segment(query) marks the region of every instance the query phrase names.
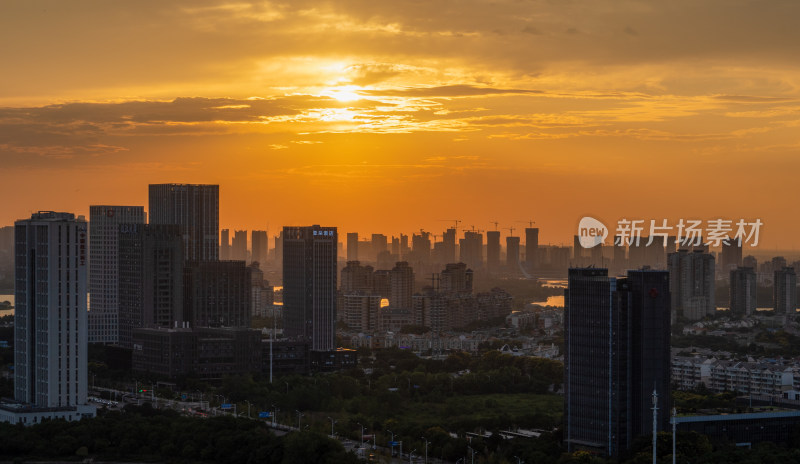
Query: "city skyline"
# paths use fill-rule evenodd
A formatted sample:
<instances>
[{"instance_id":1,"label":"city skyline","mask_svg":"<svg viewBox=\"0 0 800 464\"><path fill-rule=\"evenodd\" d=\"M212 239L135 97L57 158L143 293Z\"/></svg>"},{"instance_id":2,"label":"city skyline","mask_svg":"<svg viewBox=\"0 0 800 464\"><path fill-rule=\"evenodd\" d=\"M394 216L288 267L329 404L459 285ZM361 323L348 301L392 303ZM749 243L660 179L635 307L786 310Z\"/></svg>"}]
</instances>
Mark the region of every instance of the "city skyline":
<instances>
[{"instance_id":1,"label":"city skyline","mask_svg":"<svg viewBox=\"0 0 800 464\"><path fill-rule=\"evenodd\" d=\"M609 222L621 218L761 218L764 247L794 249L800 217L786 213L792 201L777 194L800 166L797 135L800 74L794 62L799 41L792 20L800 7L795 3L697 2L471 2L449 5L349 1L293 3L145 2L132 6L92 2L40 2L6 5L0 24L1 36L20 45L2 52L10 72L0 76L0 151L5 177L0 193L21 199L0 208L0 223L9 224L42 208L88 215L88 204L144 204L146 183L178 182L222 184L220 224L252 230L288 224L336 223L344 230L408 230L410 223L431 230L450 216L485 230L493 220L511 228L533 219L542 230L541 244L563 242L580 218L587 215Z\"/></svg>"}]
</instances>

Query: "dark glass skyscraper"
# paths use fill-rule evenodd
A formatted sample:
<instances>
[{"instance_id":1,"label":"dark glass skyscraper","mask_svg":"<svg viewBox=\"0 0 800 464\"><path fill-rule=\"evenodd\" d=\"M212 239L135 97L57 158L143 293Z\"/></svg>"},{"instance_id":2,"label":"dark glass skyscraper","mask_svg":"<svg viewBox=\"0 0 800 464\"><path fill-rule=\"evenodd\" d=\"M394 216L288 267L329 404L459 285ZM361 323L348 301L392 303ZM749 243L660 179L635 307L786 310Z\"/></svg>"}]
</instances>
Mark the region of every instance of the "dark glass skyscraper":
<instances>
[{"instance_id":1,"label":"dark glass skyscraper","mask_svg":"<svg viewBox=\"0 0 800 464\"><path fill-rule=\"evenodd\" d=\"M149 189L149 208L150 224L167 225L173 224L181 226L185 249L185 260L190 261L215 261L219 259L219 185L181 184L150 184Z\"/></svg>"},{"instance_id":2,"label":"dark glass skyscraper","mask_svg":"<svg viewBox=\"0 0 800 464\"><path fill-rule=\"evenodd\" d=\"M669 277L668 272L647 270L629 271L627 279L608 277L606 268L569 269L569 283L566 291L565 328L565 439L569 449L589 449L615 457L627 449L637 436L648 434L652 426L652 393L655 388L659 395L659 430L667 430L670 399L670 310Z\"/></svg>"},{"instance_id":3,"label":"dark glass skyscraper","mask_svg":"<svg viewBox=\"0 0 800 464\"><path fill-rule=\"evenodd\" d=\"M180 227L175 225L120 224L118 228L119 240L119 344L126 348L132 348L132 331L136 328L171 327L186 320L183 314L183 294L184 250Z\"/></svg>"},{"instance_id":4,"label":"dark glass skyscraper","mask_svg":"<svg viewBox=\"0 0 800 464\"><path fill-rule=\"evenodd\" d=\"M337 249L338 237L336 228L316 225L307 227L283 227L283 296L285 316L285 332L288 337L311 342L311 349L315 351L326 351L335 349L335 334L337 291Z\"/></svg>"}]
</instances>

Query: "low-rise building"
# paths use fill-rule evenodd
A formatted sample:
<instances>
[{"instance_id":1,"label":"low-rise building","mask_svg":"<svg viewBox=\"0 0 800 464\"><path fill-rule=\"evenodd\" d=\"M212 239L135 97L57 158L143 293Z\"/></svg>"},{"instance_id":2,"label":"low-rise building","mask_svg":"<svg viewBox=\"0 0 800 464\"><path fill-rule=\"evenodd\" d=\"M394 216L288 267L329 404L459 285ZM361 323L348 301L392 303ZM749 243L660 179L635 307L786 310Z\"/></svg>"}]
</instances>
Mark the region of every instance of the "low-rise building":
<instances>
[{"instance_id":1,"label":"low-rise building","mask_svg":"<svg viewBox=\"0 0 800 464\"><path fill-rule=\"evenodd\" d=\"M260 371L262 351L260 343L261 335L260 330L239 328L176 328L170 329L138 328L133 330L132 368L134 372L151 373L173 378L183 375L196 375L202 379L219 379L226 375L234 375Z\"/></svg>"}]
</instances>

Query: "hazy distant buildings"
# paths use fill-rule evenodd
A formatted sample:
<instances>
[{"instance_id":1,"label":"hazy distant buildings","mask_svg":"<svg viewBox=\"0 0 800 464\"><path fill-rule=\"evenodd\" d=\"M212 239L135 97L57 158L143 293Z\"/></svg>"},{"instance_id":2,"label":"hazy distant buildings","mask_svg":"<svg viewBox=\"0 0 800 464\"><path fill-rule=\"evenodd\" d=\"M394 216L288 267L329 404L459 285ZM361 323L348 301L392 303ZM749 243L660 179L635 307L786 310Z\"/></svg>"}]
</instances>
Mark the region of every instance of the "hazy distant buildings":
<instances>
[{"instance_id":1,"label":"hazy distant buildings","mask_svg":"<svg viewBox=\"0 0 800 464\"><path fill-rule=\"evenodd\" d=\"M119 224L131 224L144 225L145 215L143 206L125 206L91 205L90 210L89 235L89 280L90 310L88 314L89 343L98 343L117 344L119 340L119 267Z\"/></svg>"},{"instance_id":2,"label":"hazy distant buildings","mask_svg":"<svg viewBox=\"0 0 800 464\"><path fill-rule=\"evenodd\" d=\"M283 260L283 297L285 316L285 334L292 338L311 341L311 351L327 351L335 349L335 332L337 293L337 247L338 237L336 228L316 225L307 227L284 227Z\"/></svg>"},{"instance_id":3,"label":"hazy distant buildings","mask_svg":"<svg viewBox=\"0 0 800 464\"><path fill-rule=\"evenodd\" d=\"M0 404L0 421L30 425L49 419L60 418L71 420L94 416L95 408L87 404L87 361L88 357L87 294L88 239L86 221L78 220L71 213L39 212L26 219L15 222L15 265L14 368L14 403Z\"/></svg>"},{"instance_id":4,"label":"hazy distant buildings","mask_svg":"<svg viewBox=\"0 0 800 464\"><path fill-rule=\"evenodd\" d=\"M132 348L132 330L141 327L171 327L184 321L183 293L184 249L180 227L175 225L120 224L119 229L118 263L119 281L119 344L125 348Z\"/></svg>"},{"instance_id":5,"label":"hazy distant buildings","mask_svg":"<svg viewBox=\"0 0 800 464\"><path fill-rule=\"evenodd\" d=\"M260 267L260 263L255 261L248 266L248 272L250 276L250 287L251 293L250 304L251 309L250 314L254 317L266 317L268 313L272 317L276 316L273 314L274 294L274 289L264 277L264 274Z\"/></svg>"},{"instance_id":6,"label":"hazy distant buildings","mask_svg":"<svg viewBox=\"0 0 800 464\"><path fill-rule=\"evenodd\" d=\"M500 242L500 231L487 231L486 235L487 237L487 270L490 275L494 275L499 271L500 265L500 253L501 249Z\"/></svg>"},{"instance_id":7,"label":"hazy distant buildings","mask_svg":"<svg viewBox=\"0 0 800 464\"><path fill-rule=\"evenodd\" d=\"M13 282L14 262L14 226L6 226L4 227L0 227L0 281L6 280L8 282Z\"/></svg>"},{"instance_id":8,"label":"hazy distant buildings","mask_svg":"<svg viewBox=\"0 0 800 464\"><path fill-rule=\"evenodd\" d=\"M268 257L268 251L269 247L268 242L268 235L267 231L252 230L251 233L251 262L258 262L262 267L266 266Z\"/></svg>"},{"instance_id":9,"label":"hazy distant buildings","mask_svg":"<svg viewBox=\"0 0 800 464\"><path fill-rule=\"evenodd\" d=\"M754 269L747 267L740 267L730 271L730 309L733 314L739 316L749 316L755 313L757 306L757 277Z\"/></svg>"},{"instance_id":10,"label":"hazy distant buildings","mask_svg":"<svg viewBox=\"0 0 800 464\"><path fill-rule=\"evenodd\" d=\"M719 261L719 268L723 274L724 273L731 271L742 265L742 259L743 261L742 252L741 239L736 240L730 240L728 243L722 242L722 246Z\"/></svg>"},{"instance_id":11,"label":"hazy distant buildings","mask_svg":"<svg viewBox=\"0 0 800 464\"><path fill-rule=\"evenodd\" d=\"M357 261L359 256L358 249L358 242L359 238L358 233L347 233L347 261Z\"/></svg>"},{"instance_id":12,"label":"hazy distant buildings","mask_svg":"<svg viewBox=\"0 0 800 464\"><path fill-rule=\"evenodd\" d=\"M430 233L424 231L420 231L420 234L412 234L411 241L411 249L410 256L408 260L416 266L418 264L426 264L430 263L431 247ZM402 241L402 234L401 237L401 247L403 246Z\"/></svg>"},{"instance_id":13,"label":"hazy distant buildings","mask_svg":"<svg viewBox=\"0 0 800 464\"><path fill-rule=\"evenodd\" d=\"M243 230L236 230L233 237L231 247L231 260L242 261L247 261L247 231Z\"/></svg>"},{"instance_id":14,"label":"hazy distant buildings","mask_svg":"<svg viewBox=\"0 0 800 464\"><path fill-rule=\"evenodd\" d=\"M659 419L658 430L667 430L670 392L670 300L668 272L645 270L628 272L628 277L619 279L608 277L606 268L569 269L568 287L565 293L565 425L564 438L569 451L587 449L614 457L620 456L638 436L649 434L652 429L651 395L654 389L658 392Z\"/></svg>"},{"instance_id":15,"label":"hazy distant buildings","mask_svg":"<svg viewBox=\"0 0 800 464\"><path fill-rule=\"evenodd\" d=\"M525 259L528 270L534 270L537 266L538 254L539 228L525 228L526 242L526 248Z\"/></svg>"},{"instance_id":16,"label":"hazy distant buildings","mask_svg":"<svg viewBox=\"0 0 800 464\"><path fill-rule=\"evenodd\" d=\"M472 231L465 231L463 239L459 240L460 250L460 260L474 270L481 269L483 265L483 237L481 233Z\"/></svg>"},{"instance_id":17,"label":"hazy distant buildings","mask_svg":"<svg viewBox=\"0 0 800 464\"><path fill-rule=\"evenodd\" d=\"M378 330L380 326L381 296L362 292L355 292L353 293L343 294L341 298L342 303L339 309L339 318L352 330L365 332Z\"/></svg>"},{"instance_id":18,"label":"hazy distant buildings","mask_svg":"<svg viewBox=\"0 0 800 464\"><path fill-rule=\"evenodd\" d=\"M520 250L520 237L508 236L506 239L506 266L508 272L514 274L519 272Z\"/></svg>"},{"instance_id":19,"label":"hazy distant buildings","mask_svg":"<svg viewBox=\"0 0 800 464\"><path fill-rule=\"evenodd\" d=\"M219 259L219 185L179 184L150 184L149 189L149 206L150 224L168 225L173 224L180 226L183 237L185 250L184 254L186 261L215 261Z\"/></svg>"},{"instance_id":20,"label":"hazy distant buildings","mask_svg":"<svg viewBox=\"0 0 800 464\"><path fill-rule=\"evenodd\" d=\"M188 262L184 270L184 317L191 327L234 327L245 328L250 327L251 315L251 277L244 261L209 261L207 262Z\"/></svg>"},{"instance_id":21,"label":"hazy distant buildings","mask_svg":"<svg viewBox=\"0 0 800 464\"><path fill-rule=\"evenodd\" d=\"M395 309L406 309L410 310L413 306L412 298L414 293L414 272L407 262L397 262L395 266L390 273L390 290L389 303Z\"/></svg>"},{"instance_id":22,"label":"hazy distant buildings","mask_svg":"<svg viewBox=\"0 0 800 464\"><path fill-rule=\"evenodd\" d=\"M445 269L441 271L439 279L439 290L443 292L464 293L471 293L473 289L474 272L464 263L452 263L446 265Z\"/></svg>"},{"instance_id":23,"label":"hazy distant buildings","mask_svg":"<svg viewBox=\"0 0 800 464\"><path fill-rule=\"evenodd\" d=\"M381 253L388 252L388 237L383 234L371 234L371 248L376 260Z\"/></svg>"},{"instance_id":24,"label":"hazy distant buildings","mask_svg":"<svg viewBox=\"0 0 800 464\"><path fill-rule=\"evenodd\" d=\"M443 257L442 262L446 264L447 263L451 263L456 261L456 236L457 232L455 228L448 228L442 236L443 248Z\"/></svg>"},{"instance_id":25,"label":"hazy distant buildings","mask_svg":"<svg viewBox=\"0 0 800 464\"><path fill-rule=\"evenodd\" d=\"M715 261L713 255L706 253L701 250L689 251L683 249L668 255L668 267L670 275L670 288L672 292L672 305L676 316L681 316L686 319L692 321L700 320L706 316L715 314L716 309L715 298Z\"/></svg>"},{"instance_id":26,"label":"hazy distant buildings","mask_svg":"<svg viewBox=\"0 0 800 464\"><path fill-rule=\"evenodd\" d=\"M364 266L358 261L348 261L346 265L341 272L341 291L344 293L350 293L359 292L372 293L374 289L374 268L371 266Z\"/></svg>"},{"instance_id":27,"label":"hazy distant buildings","mask_svg":"<svg viewBox=\"0 0 800 464\"><path fill-rule=\"evenodd\" d=\"M777 314L781 314L792 315L796 314L797 302L797 278L794 268L790 267L783 267L774 271L774 285L773 289L774 301L774 309Z\"/></svg>"},{"instance_id":28,"label":"hazy distant buildings","mask_svg":"<svg viewBox=\"0 0 800 464\"><path fill-rule=\"evenodd\" d=\"M231 260L231 246L230 233L229 229L222 229L221 232L220 246L219 259L222 260Z\"/></svg>"}]
</instances>

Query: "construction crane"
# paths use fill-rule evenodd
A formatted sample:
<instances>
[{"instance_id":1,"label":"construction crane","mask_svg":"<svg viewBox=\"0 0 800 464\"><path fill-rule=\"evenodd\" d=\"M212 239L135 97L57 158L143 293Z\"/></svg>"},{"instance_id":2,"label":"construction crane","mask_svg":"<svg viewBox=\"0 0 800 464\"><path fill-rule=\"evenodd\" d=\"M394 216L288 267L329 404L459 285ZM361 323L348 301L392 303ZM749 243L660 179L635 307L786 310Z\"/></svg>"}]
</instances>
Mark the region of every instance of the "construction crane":
<instances>
[{"instance_id":1,"label":"construction crane","mask_svg":"<svg viewBox=\"0 0 800 464\"><path fill-rule=\"evenodd\" d=\"M508 227L510 228L504 228L505 230L509 230L510 232L510 236L513 237L513 231L516 229L512 227Z\"/></svg>"},{"instance_id":2,"label":"construction crane","mask_svg":"<svg viewBox=\"0 0 800 464\"><path fill-rule=\"evenodd\" d=\"M529 228L532 228L533 224L537 223L536 222L532 220L527 220L529 221L516 221L521 223L525 223L529 224Z\"/></svg>"},{"instance_id":3,"label":"construction crane","mask_svg":"<svg viewBox=\"0 0 800 464\"><path fill-rule=\"evenodd\" d=\"M490 223L495 225L495 229L496 231L499 224L499 222L495 221L494 221L490 222Z\"/></svg>"},{"instance_id":4,"label":"construction crane","mask_svg":"<svg viewBox=\"0 0 800 464\"><path fill-rule=\"evenodd\" d=\"M458 230L458 225L463 221L456 219L440 219L437 221L445 221L454 222L455 224L454 230Z\"/></svg>"}]
</instances>

